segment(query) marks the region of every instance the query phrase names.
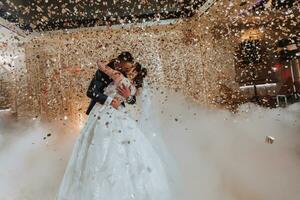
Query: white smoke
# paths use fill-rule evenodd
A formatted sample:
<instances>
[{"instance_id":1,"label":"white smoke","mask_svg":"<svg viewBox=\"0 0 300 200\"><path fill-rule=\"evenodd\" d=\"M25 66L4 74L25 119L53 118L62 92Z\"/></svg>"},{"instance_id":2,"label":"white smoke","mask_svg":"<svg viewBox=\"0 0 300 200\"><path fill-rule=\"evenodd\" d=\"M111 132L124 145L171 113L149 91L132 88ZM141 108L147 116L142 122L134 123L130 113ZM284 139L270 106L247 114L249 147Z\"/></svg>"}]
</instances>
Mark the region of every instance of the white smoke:
<instances>
[{"instance_id":1,"label":"white smoke","mask_svg":"<svg viewBox=\"0 0 300 200\"><path fill-rule=\"evenodd\" d=\"M183 173L185 199L198 200L198 199L215 200L238 200L243 199L248 200L265 200L270 199L274 200L291 199L296 199L300 194L300 122L300 104L295 104L283 109L271 109L263 108L250 104L243 105L237 114L233 114L229 112L220 110L211 110L202 108L186 99L170 94L164 108L164 112L161 116L166 139L173 153L174 152ZM269 144L265 143L266 136L271 136L275 138L274 144Z\"/></svg>"},{"instance_id":2,"label":"white smoke","mask_svg":"<svg viewBox=\"0 0 300 200\"><path fill-rule=\"evenodd\" d=\"M195 200L203 199L208 200L268 200L295 199L300 196L300 122L300 104L295 104L283 109L268 109L249 104L241 106L238 114L233 114L227 111L206 109L176 94L168 94L168 100L163 105L159 97L155 103L166 143L178 162L182 175L184 191L182 199ZM53 200L64 172L74 142L79 130L73 127L62 127L56 124L45 124L37 120L26 122L3 122L7 117L2 116L0 124L0 200ZM276 139L273 144L265 143L265 136L271 136ZM52 135L47 137L48 132Z\"/></svg>"},{"instance_id":3,"label":"white smoke","mask_svg":"<svg viewBox=\"0 0 300 200\"><path fill-rule=\"evenodd\" d=\"M47 124L41 123L38 119L33 121L19 122L13 122L12 120L8 126L0 122L1 129L0 130L0 194L0 200L38 200L42 199L47 200L53 200L63 173L76 135L71 132L67 134L63 129L68 129L57 124Z\"/></svg>"}]
</instances>

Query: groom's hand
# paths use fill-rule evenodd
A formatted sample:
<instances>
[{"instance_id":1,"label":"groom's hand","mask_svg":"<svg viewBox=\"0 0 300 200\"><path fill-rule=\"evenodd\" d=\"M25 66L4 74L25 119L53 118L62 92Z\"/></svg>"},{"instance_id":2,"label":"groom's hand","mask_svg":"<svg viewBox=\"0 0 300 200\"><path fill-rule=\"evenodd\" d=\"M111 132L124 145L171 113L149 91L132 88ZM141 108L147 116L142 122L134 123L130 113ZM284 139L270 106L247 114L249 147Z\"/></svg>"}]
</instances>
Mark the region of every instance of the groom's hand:
<instances>
[{"instance_id":1,"label":"groom's hand","mask_svg":"<svg viewBox=\"0 0 300 200\"><path fill-rule=\"evenodd\" d=\"M127 98L132 95L131 94L130 88L127 87L123 85L119 86L117 89L118 93L126 99L129 99Z\"/></svg>"},{"instance_id":2,"label":"groom's hand","mask_svg":"<svg viewBox=\"0 0 300 200\"><path fill-rule=\"evenodd\" d=\"M116 98L114 98L111 103L111 106L116 109L118 109L121 104L121 101Z\"/></svg>"}]
</instances>

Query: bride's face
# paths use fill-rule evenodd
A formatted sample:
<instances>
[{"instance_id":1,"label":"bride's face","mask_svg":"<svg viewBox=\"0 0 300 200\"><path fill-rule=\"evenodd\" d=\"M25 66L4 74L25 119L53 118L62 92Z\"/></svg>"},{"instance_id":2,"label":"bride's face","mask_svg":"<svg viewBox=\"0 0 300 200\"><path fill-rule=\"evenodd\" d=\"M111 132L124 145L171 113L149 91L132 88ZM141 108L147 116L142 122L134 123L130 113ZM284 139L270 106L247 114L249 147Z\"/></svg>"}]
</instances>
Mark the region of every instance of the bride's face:
<instances>
[{"instance_id":1,"label":"bride's face","mask_svg":"<svg viewBox=\"0 0 300 200\"><path fill-rule=\"evenodd\" d=\"M120 66L118 70L127 75L128 77L129 79L129 77L134 75L135 68L133 64L129 62L123 62L125 63L120 63Z\"/></svg>"},{"instance_id":2,"label":"bride's face","mask_svg":"<svg viewBox=\"0 0 300 200\"><path fill-rule=\"evenodd\" d=\"M128 79L133 80L135 80L133 79L137 76L138 72L137 72L135 67L133 65L132 68L128 71L127 75Z\"/></svg>"}]
</instances>

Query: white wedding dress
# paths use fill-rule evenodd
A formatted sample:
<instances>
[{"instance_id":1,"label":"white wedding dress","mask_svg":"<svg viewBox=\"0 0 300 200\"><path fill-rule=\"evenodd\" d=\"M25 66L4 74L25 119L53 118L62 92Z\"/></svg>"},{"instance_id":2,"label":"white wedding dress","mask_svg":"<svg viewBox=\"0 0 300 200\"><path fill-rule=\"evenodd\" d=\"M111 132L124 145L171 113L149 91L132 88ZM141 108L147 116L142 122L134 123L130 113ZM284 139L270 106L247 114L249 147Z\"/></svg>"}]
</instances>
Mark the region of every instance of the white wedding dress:
<instances>
[{"instance_id":1,"label":"white wedding dress","mask_svg":"<svg viewBox=\"0 0 300 200\"><path fill-rule=\"evenodd\" d=\"M88 119L77 140L72 154L66 170L57 196L57 200L152 200L173 200L168 173L165 162L158 153L156 148L144 134L137 122L130 116L132 105L127 105L117 110L108 105L104 105L96 104L89 115ZM111 83L106 90L106 94L112 97L117 96L116 89L117 85ZM126 85L130 84L129 80L125 78L120 83Z\"/></svg>"}]
</instances>

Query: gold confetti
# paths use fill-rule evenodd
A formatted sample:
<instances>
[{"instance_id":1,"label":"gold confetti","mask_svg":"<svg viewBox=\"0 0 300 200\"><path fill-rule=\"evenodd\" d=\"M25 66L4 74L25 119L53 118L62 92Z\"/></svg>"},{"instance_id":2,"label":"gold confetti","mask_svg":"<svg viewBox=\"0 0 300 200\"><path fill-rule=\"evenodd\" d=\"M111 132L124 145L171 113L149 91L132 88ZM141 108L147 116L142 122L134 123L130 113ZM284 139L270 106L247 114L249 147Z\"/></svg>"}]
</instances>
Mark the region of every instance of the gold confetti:
<instances>
[{"instance_id":1,"label":"gold confetti","mask_svg":"<svg viewBox=\"0 0 300 200\"><path fill-rule=\"evenodd\" d=\"M275 139L274 137L270 136L266 136L265 142L269 144L273 144L273 143Z\"/></svg>"},{"instance_id":2,"label":"gold confetti","mask_svg":"<svg viewBox=\"0 0 300 200\"><path fill-rule=\"evenodd\" d=\"M88 85L96 69L96 59L110 60L115 57L122 51L130 51L136 60L148 69L149 74L147 78L151 88L156 89L160 92L161 88L166 87L191 98L198 103L210 107L220 107L235 111L239 105L249 100L240 90L235 75L251 73L250 66L246 67L241 71L236 71L235 66L237 61L236 50L243 38L257 38L262 41L266 47L263 51L273 56L276 50L274 46L275 42L278 38L295 36L297 27L299 27L299 14L295 11L294 7L283 12L272 9L250 11L250 2L242 1L232 1L226 2L218 1L208 11L204 11L200 8L194 16L164 25L131 24L124 26L110 27L109 18L126 24L127 20L115 15L113 11L106 11L110 16L105 19L98 19L98 24L103 24L103 20L107 22L107 27L42 32L37 36L32 35L29 40L19 41L16 37L11 37L0 43L1 56L5 59L3 66L12 70L5 82L11 83L4 86L3 93L7 94L7 104L20 105L20 108L12 108L18 111L18 116L29 116L33 117L37 115L51 119L73 120L78 118L78 112L84 113L90 100L84 95ZM32 29L37 29L46 25L51 20L54 24L53 30L58 28L55 24L71 25L68 20L53 20L58 15L86 17L90 14L83 10L87 3L77 0L72 3L62 3L57 6L48 1L46 6L41 5L38 1L25 6L10 4L20 10L20 14L26 16L34 11L38 13L27 21L20 16L19 23L28 23ZM107 1L88 1L90 6L107 6ZM272 66L263 56L261 66L256 69L260 72L264 70L265 66ZM136 6L141 10L151 4L151 1L143 0ZM270 99L262 98L260 103L265 106L269 105ZM12 51L6 51L15 42L19 44L18 49L13 46ZM266 76L263 80L270 82L271 78ZM161 16L156 14L156 20L161 21ZM165 97L163 103L170 101L169 97ZM267 73L272 75L273 71L268 68ZM124 6L124 11L132 9ZM271 57L272 62L276 59Z\"/></svg>"}]
</instances>

